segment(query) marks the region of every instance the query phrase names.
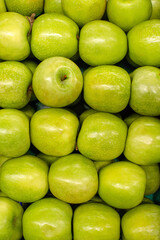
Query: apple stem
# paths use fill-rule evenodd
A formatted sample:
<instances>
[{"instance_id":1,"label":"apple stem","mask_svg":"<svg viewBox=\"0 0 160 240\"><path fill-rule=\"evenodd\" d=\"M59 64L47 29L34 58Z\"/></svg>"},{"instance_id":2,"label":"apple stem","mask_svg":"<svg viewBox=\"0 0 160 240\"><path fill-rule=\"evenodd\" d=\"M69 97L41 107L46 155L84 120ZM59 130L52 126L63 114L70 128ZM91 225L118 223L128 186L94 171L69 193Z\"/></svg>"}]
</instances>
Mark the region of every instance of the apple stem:
<instances>
[{"instance_id":1,"label":"apple stem","mask_svg":"<svg viewBox=\"0 0 160 240\"><path fill-rule=\"evenodd\" d=\"M61 76L61 81L64 81L67 77L65 74L62 78Z\"/></svg>"},{"instance_id":2,"label":"apple stem","mask_svg":"<svg viewBox=\"0 0 160 240\"><path fill-rule=\"evenodd\" d=\"M76 142L75 150L78 151L78 147Z\"/></svg>"},{"instance_id":3,"label":"apple stem","mask_svg":"<svg viewBox=\"0 0 160 240\"><path fill-rule=\"evenodd\" d=\"M78 35L76 37L78 41L80 38L80 36Z\"/></svg>"},{"instance_id":4,"label":"apple stem","mask_svg":"<svg viewBox=\"0 0 160 240\"><path fill-rule=\"evenodd\" d=\"M29 18L27 15L27 18L30 24L30 29L28 33L28 37L30 35L32 31L32 27L35 19L36 14L34 13L33 12Z\"/></svg>"},{"instance_id":5,"label":"apple stem","mask_svg":"<svg viewBox=\"0 0 160 240\"><path fill-rule=\"evenodd\" d=\"M31 84L28 88L28 92L27 90L29 96L32 92L32 86Z\"/></svg>"}]
</instances>

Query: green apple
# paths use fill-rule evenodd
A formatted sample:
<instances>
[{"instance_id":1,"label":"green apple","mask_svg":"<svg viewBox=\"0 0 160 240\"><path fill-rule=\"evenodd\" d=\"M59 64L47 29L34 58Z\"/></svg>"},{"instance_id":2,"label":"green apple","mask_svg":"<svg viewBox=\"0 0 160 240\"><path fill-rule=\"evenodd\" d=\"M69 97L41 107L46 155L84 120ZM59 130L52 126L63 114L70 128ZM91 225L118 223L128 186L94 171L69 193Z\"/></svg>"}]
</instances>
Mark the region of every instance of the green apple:
<instances>
[{"instance_id":1,"label":"green apple","mask_svg":"<svg viewBox=\"0 0 160 240\"><path fill-rule=\"evenodd\" d=\"M30 120L35 112L34 106L33 108L32 106L28 104L28 105L21 109L21 110L28 118Z\"/></svg>"},{"instance_id":2,"label":"green apple","mask_svg":"<svg viewBox=\"0 0 160 240\"><path fill-rule=\"evenodd\" d=\"M81 125L85 119L92 114L96 113L97 111L93 109L87 109L89 110L86 110L79 116L80 122Z\"/></svg>"},{"instance_id":3,"label":"green apple","mask_svg":"<svg viewBox=\"0 0 160 240\"><path fill-rule=\"evenodd\" d=\"M106 160L111 160L119 156L120 156L124 149L127 132L127 127L125 123L120 119L118 117L108 113L97 112L89 116L84 120L78 137L77 144L79 151L85 156L93 160L101 161Z\"/></svg>"},{"instance_id":4,"label":"green apple","mask_svg":"<svg viewBox=\"0 0 160 240\"><path fill-rule=\"evenodd\" d=\"M96 193L98 189L98 177L96 169L93 162L80 154L70 154L70 155L60 158L54 162L51 166L49 173L49 182L50 190L54 196L61 200L62 200L69 203L77 204L89 201Z\"/></svg>"},{"instance_id":5,"label":"green apple","mask_svg":"<svg viewBox=\"0 0 160 240\"><path fill-rule=\"evenodd\" d=\"M0 175L1 191L14 200L26 203L37 201L45 196L48 190L48 167L46 163L42 160L34 156L28 155L24 155L24 156L17 158L11 159L4 163L1 167Z\"/></svg>"},{"instance_id":6,"label":"green apple","mask_svg":"<svg viewBox=\"0 0 160 240\"><path fill-rule=\"evenodd\" d=\"M126 142L124 153L125 156L128 160L137 164L144 165L151 165L160 162L160 120L156 118L142 116L144 117L140 117L137 119L130 125Z\"/></svg>"},{"instance_id":7,"label":"green apple","mask_svg":"<svg viewBox=\"0 0 160 240\"><path fill-rule=\"evenodd\" d=\"M129 127L133 121L142 116L138 114L133 112L134 113L132 113L124 119L124 121L127 125Z\"/></svg>"},{"instance_id":8,"label":"green apple","mask_svg":"<svg viewBox=\"0 0 160 240\"><path fill-rule=\"evenodd\" d=\"M109 22L102 20L96 20L88 23L82 28L80 34L79 47L79 51L81 59L86 63L92 66L108 64L114 64L122 60L125 56L127 52L127 39L125 33L117 26Z\"/></svg>"},{"instance_id":9,"label":"green apple","mask_svg":"<svg viewBox=\"0 0 160 240\"><path fill-rule=\"evenodd\" d=\"M151 0L152 4L152 14L150 19L160 19L160 1L158 0Z\"/></svg>"},{"instance_id":10,"label":"green apple","mask_svg":"<svg viewBox=\"0 0 160 240\"><path fill-rule=\"evenodd\" d=\"M30 28L30 24L28 20L23 16L17 13L13 12L6 12L1 14L0 15L0 50L1 48L0 55L0 59L5 60L11 60L20 61L25 59L29 56L30 52L30 48L27 35L29 32Z\"/></svg>"},{"instance_id":11,"label":"green apple","mask_svg":"<svg viewBox=\"0 0 160 240\"><path fill-rule=\"evenodd\" d=\"M31 96L32 89L31 91L32 74L30 70L22 63L14 61L8 61L0 63L0 107L5 108L15 108L19 109L22 108L27 105L27 104L30 100Z\"/></svg>"},{"instance_id":12,"label":"green apple","mask_svg":"<svg viewBox=\"0 0 160 240\"><path fill-rule=\"evenodd\" d=\"M62 57L54 57L47 59L40 63L35 72L33 76L33 89L36 96L40 102L47 106L54 107L64 107L69 105L75 101L79 96L82 90L83 84L83 77L81 72L78 66L73 62L69 59Z\"/></svg>"},{"instance_id":13,"label":"green apple","mask_svg":"<svg viewBox=\"0 0 160 240\"><path fill-rule=\"evenodd\" d=\"M139 166L135 164L125 161L120 161L111 164L101 169L99 175L99 187L98 192L101 198L108 204L114 207L121 209L129 209L134 207L141 203L143 199L146 185L146 175L143 169Z\"/></svg>"},{"instance_id":14,"label":"green apple","mask_svg":"<svg viewBox=\"0 0 160 240\"><path fill-rule=\"evenodd\" d=\"M155 67L149 66L145 66L137 69L131 73L131 79L132 81L131 90L130 107L137 113L142 115L153 116L159 116L160 114L160 69Z\"/></svg>"},{"instance_id":15,"label":"green apple","mask_svg":"<svg viewBox=\"0 0 160 240\"><path fill-rule=\"evenodd\" d=\"M59 158L54 156L43 154L44 153L40 153L36 156L39 158L43 160L49 165L50 165L58 159Z\"/></svg>"},{"instance_id":16,"label":"green apple","mask_svg":"<svg viewBox=\"0 0 160 240\"><path fill-rule=\"evenodd\" d=\"M71 224L72 216L72 209L70 205L61 201L57 199L51 198L45 198L33 203L28 207L24 213L23 218L23 235L25 239L26 240L52 240L50 239L59 240L72 240Z\"/></svg>"},{"instance_id":17,"label":"green apple","mask_svg":"<svg viewBox=\"0 0 160 240\"><path fill-rule=\"evenodd\" d=\"M64 109L57 108L50 108L48 109L44 109L40 110L34 114L31 120L31 140L33 144L38 150L47 155L58 156L62 156L70 154L74 149L76 144L76 138L79 126L79 122L76 116L70 112Z\"/></svg>"},{"instance_id":18,"label":"green apple","mask_svg":"<svg viewBox=\"0 0 160 240\"><path fill-rule=\"evenodd\" d=\"M60 56L70 58L74 56L77 53L78 49L78 40L77 36L79 35L79 29L77 25L77 24L67 17L61 14L55 13L47 13L40 16L34 21L32 29L31 48L32 51L34 56L41 61L45 60L44 59L56 56Z\"/></svg>"},{"instance_id":19,"label":"green apple","mask_svg":"<svg viewBox=\"0 0 160 240\"><path fill-rule=\"evenodd\" d=\"M138 24L129 31L128 35L129 55L130 59L134 62L140 66L144 66L147 65L151 66L160 67L160 19L152 19Z\"/></svg>"},{"instance_id":20,"label":"green apple","mask_svg":"<svg viewBox=\"0 0 160 240\"><path fill-rule=\"evenodd\" d=\"M0 0L0 13L6 12L6 9L5 0Z\"/></svg>"},{"instance_id":21,"label":"green apple","mask_svg":"<svg viewBox=\"0 0 160 240\"><path fill-rule=\"evenodd\" d=\"M35 61L30 59L27 59L22 62L25 66L29 68L32 73L33 75L35 71L38 65L39 64Z\"/></svg>"},{"instance_id":22,"label":"green apple","mask_svg":"<svg viewBox=\"0 0 160 240\"><path fill-rule=\"evenodd\" d=\"M1 167L3 163L10 159L10 157L7 157L0 155L0 167Z\"/></svg>"},{"instance_id":23,"label":"green apple","mask_svg":"<svg viewBox=\"0 0 160 240\"><path fill-rule=\"evenodd\" d=\"M123 234L125 238L125 240L159 240L160 238L160 206L153 204L143 204L139 206L138 206L133 209L129 210L122 218L122 226Z\"/></svg>"},{"instance_id":24,"label":"green apple","mask_svg":"<svg viewBox=\"0 0 160 240\"><path fill-rule=\"evenodd\" d=\"M67 16L73 20L81 27L85 25L87 23L94 20L100 19L103 17L106 7L106 0L78 0L80 1L72 0L61 0L62 2L62 7L64 12Z\"/></svg>"},{"instance_id":25,"label":"green apple","mask_svg":"<svg viewBox=\"0 0 160 240\"><path fill-rule=\"evenodd\" d=\"M154 193L158 190L160 181L159 169L159 165L157 164L153 164L155 165L141 166L144 170L146 174L147 181L146 184L145 195L149 195Z\"/></svg>"},{"instance_id":26,"label":"green apple","mask_svg":"<svg viewBox=\"0 0 160 240\"><path fill-rule=\"evenodd\" d=\"M130 88L131 82L129 74L123 69L117 66L108 65L104 65L102 66L94 67L85 74L84 81L84 99L89 106L94 109L98 111L102 111L106 112L115 113L122 111L127 105L129 101L130 95Z\"/></svg>"},{"instance_id":27,"label":"green apple","mask_svg":"<svg viewBox=\"0 0 160 240\"><path fill-rule=\"evenodd\" d=\"M119 240L120 236L120 217L118 213L113 209L110 207L100 203L88 203L86 204L80 205L80 206L76 208L75 213L74 211L73 226L74 240Z\"/></svg>"},{"instance_id":28,"label":"green apple","mask_svg":"<svg viewBox=\"0 0 160 240\"><path fill-rule=\"evenodd\" d=\"M22 206L18 203L8 198L2 197L0 197L0 239L3 240L20 240L22 236L22 222L23 210Z\"/></svg>"},{"instance_id":29,"label":"green apple","mask_svg":"<svg viewBox=\"0 0 160 240\"><path fill-rule=\"evenodd\" d=\"M114 161L112 160L110 161L94 161L94 164L97 170L98 173L100 169L112 163Z\"/></svg>"},{"instance_id":30,"label":"green apple","mask_svg":"<svg viewBox=\"0 0 160 240\"><path fill-rule=\"evenodd\" d=\"M108 0L107 7L107 14L109 21L115 24L125 31L127 32L132 28L139 23L149 19L151 17L152 9L152 5L151 0L134 0L130 1L118 0Z\"/></svg>"},{"instance_id":31,"label":"green apple","mask_svg":"<svg viewBox=\"0 0 160 240\"><path fill-rule=\"evenodd\" d=\"M23 155L28 151L30 146L29 125L29 121L27 117L24 113L19 110L13 109L1 109L0 112L0 155L2 155L8 157L18 157Z\"/></svg>"},{"instance_id":32,"label":"green apple","mask_svg":"<svg viewBox=\"0 0 160 240\"><path fill-rule=\"evenodd\" d=\"M45 0L44 7L44 12L47 13L57 13L64 14L62 7L62 5L61 0Z\"/></svg>"},{"instance_id":33,"label":"green apple","mask_svg":"<svg viewBox=\"0 0 160 240\"><path fill-rule=\"evenodd\" d=\"M35 13L37 15L41 14L43 12L43 8L44 0L26 0L28 1L24 0L5 0L7 8L9 12L16 12L21 14L25 16L29 16L33 13Z\"/></svg>"}]
</instances>

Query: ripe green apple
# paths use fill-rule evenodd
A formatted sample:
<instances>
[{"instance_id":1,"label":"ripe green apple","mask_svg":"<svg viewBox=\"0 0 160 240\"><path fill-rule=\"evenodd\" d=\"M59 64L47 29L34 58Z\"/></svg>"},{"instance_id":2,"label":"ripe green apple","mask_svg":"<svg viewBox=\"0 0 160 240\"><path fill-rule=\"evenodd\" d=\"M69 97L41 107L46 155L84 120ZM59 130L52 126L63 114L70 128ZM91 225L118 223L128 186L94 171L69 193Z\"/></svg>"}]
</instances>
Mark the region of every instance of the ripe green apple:
<instances>
[{"instance_id":1,"label":"ripe green apple","mask_svg":"<svg viewBox=\"0 0 160 240\"><path fill-rule=\"evenodd\" d=\"M39 158L43 160L49 165L50 165L58 159L59 158L54 156L43 154L44 153L40 153L36 156Z\"/></svg>"},{"instance_id":2,"label":"ripe green apple","mask_svg":"<svg viewBox=\"0 0 160 240\"><path fill-rule=\"evenodd\" d=\"M128 160L137 164L144 165L151 165L160 162L160 120L156 118L142 116L144 117L140 117L133 122L130 126L128 132L124 154L125 156Z\"/></svg>"},{"instance_id":3,"label":"ripe green apple","mask_svg":"<svg viewBox=\"0 0 160 240\"><path fill-rule=\"evenodd\" d=\"M1 48L0 55L0 59L5 60L11 60L20 61L25 59L29 56L30 52L30 48L27 35L30 29L30 24L28 20L23 16L17 13L13 12L6 12L0 14L0 50Z\"/></svg>"},{"instance_id":4,"label":"ripe green apple","mask_svg":"<svg viewBox=\"0 0 160 240\"><path fill-rule=\"evenodd\" d=\"M153 204L142 204L130 210L126 213L124 215L122 218L122 229L124 237L125 240L159 240L160 238L160 206Z\"/></svg>"},{"instance_id":5,"label":"ripe green apple","mask_svg":"<svg viewBox=\"0 0 160 240\"><path fill-rule=\"evenodd\" d=\"M149 66L145 66L139 68L132 72L130 76L132 81L131 90L130 107L137 113L142 115L153 116L159 116L160 114L160 69L155 67Z\"/></svg>"},{"instance_id":6,"label":"ripe green apple","mask_svg":"<svg viewBox=\"0 0 160 240\"><path fill-rule=\"evenodd\" d=\"M36 19L33 24L32 30L31 45L31 49L32 51L34 56L41 61L45 60L44 59L56 56L60 56L70 58L74 56L77 53L78 49L78 40L77 36L79 35L79 29L77 25L77 24L67 17L61 14L55 13L45 13L47 14L43 14Z\"/></svg>"},{"instance_id":7,"label":"ripe green apple","mask_svg":"<svg viewBox=\"0 0 160 240\"><path fill-rule=\"evenodd\" d=\"M151 0L152 4L152 14L150 19L160 19L160 1L158 0Z\"/></svg>"},{"instance_id":8,"label":"ripe green apple","mask_svg":"<svg viewBox=\"0 0 160 240\"><path fill-rule=\"evenodd\" d=\"M103 17L106 7L106 0L78 0L80 1L72 0L61 0L62 2L62 8L65 14L74 21L81 27L85 25L87 23L94 20L100 19Z\"/></svg>"},{"instance_id":9,"label":"ripe green apple","mask_svg":"<svg viewBox=\"0 0 160 240\"><path fill-rule=\"evenodd\" d=\"M18 158L14 158L7 161L1 166L0 176L1 190L3 192L8 196L14 200L26 203L37 201L45 196L48 190L48 167L46 163L42 160L34 156L30 155L25 155L23 156Z\"/></svg>"},{"instance_id":10,"label":"ripe green apple","mask_svg":"<svg viewBox=\"0 0 160 240\"><path fill-rule=\"evenodd\" d=\"M47 106L54 107L63 107L69 105L75 101L79 96L82 90L83 84L83 77L81 72L78 66L73 62L69 59L62 57L54 57L47 59L40 63L35 72L33 76L33 89L36 96L40 102Z\"/></svg>"},{"instance_id":11,"label":"ripe green apple","mask_svg":"<svg viewBox=\"0 0 160 240\"><path fill-rule=\"evenodd\" d=\"M49 182L50 190L54 196L61 200L62 200L69 203L77 204L89 201L96 193L98 189L98 177L96 169L93 162L80 154L70 154L70 155L60 158L54 162L51 166L49 173Z\"/></svg>"},{"instance_id":12,"label":"ripe green apple","mask_svg":"<svg viewBox=\"0 0 160 240\"><path fill-rule=\"evenodd\" d=\"M8 198L2 197L0 197L0 239L3 240L17 240L21 239L22 235L22 222L23 210L22 206L18 203Z\"/></svg>"},{"instance_id":13,"label":"ripe green apple","mask_svg":"<svg viewBox=\"0 0 160 240\"><path fill-rule=\"evenodd\" d=\"M6 8L5 1L4 0L0 0L0 13L6 12Z\"/></svg>"},{"instance_id":14,"label":"ripe green apple","mask_svg":"<svg viewBox=\"0 0 160 240\"><path fill-rule=\"evenodd\" d=\"M50 239L59 240L72 240L71 226L72 214L72 209L70 205L57 199L51 198L45 198L33 203L28 207L24 213L23 218L23 235L25 239L26 240L52 240Z\"/></svg>"},{"instance_id":15,"label":"ripe green apple","mask_svg":"<svg viewBox=\"0 0 160 240\"><path fill-rule=\"evenodd\" d=\"M125 161L120 161L108 165L100 170L99 177L99 187L98 192L101 198L108 204L114 207L121 209L127 209L132 208L136 206L142 202L144 195L146 184L146 175L143 169L139 166L135 164Z\"/></svg>"},{"instance_id":16,"label":"ripe green apple","mask_svg":"<svg viewBox=\"0 0 160 240\"><path fill-rule=\"evenodd\" d=\"M64 14L62 7L62 5L61 0L45 0L44 7L44 12L47 13L57 13Z\"/></svg>"},{"instance_id":17,"label":"ripe green apple","mask_svg":"<svg viewBox=\"0 0 160 240\"><path fill-rule=\"evenodd\" d=\"M27 117L24 113L19 110L13 109L1 109L0 112L0 155L2 155L8 157L18 157L23 155L28 151L30 146L29 125L29 121Z\"/></svg>"},{"instance_id":18,"label":"ripe green apple","mask_svg":"<svg viewBox=\"0 0 160 240\"><path fill-rule=\"evenodd\" d=\"M35 112L34 106L33 108L32 106L28 104L28 105L21 109L21 110L28 118L30 120Z\"/></svg>"},{"instance_id":19,"label":"ripe green apple","mask_svg":"<svg viewBox=\"0 0 160 240\"><path fill-rule=\"evenodd\" d=\"M124 119L124 121L127 125L129 127L133 121L142 116L138 114L133 112L134 113L132 113Z\"/></svg>"},{"instance_id":20,"label":"ripe green apple","mask_svg":"<svg viewBox=\"0 0 160 240\"><path fill-rule=\"evenodd\" d=\"M125 123L119 118L118 117L108 113L97 112L89 116L84 120L78 137L77 144L79 151L85 156L90 159L100 161L107 160L111 160L119 156L120 156L124 149L127 132L127 127Z\"/></svg>"},{"instance_id":21,"label":"ripe green apple","mask_svg":"<svg viewBox=\"0 0 160 240\"><path fill-rule=\"evenodd\" d=\"M27 105L27 104L30 100L31 96L31 90L32 74L30 70L22 63L14 61L8 61L0 63L0 107L5 108L15 108L19 109L22 108Z\"/></svg>"},{"instance_id":22,"label":"ripe green apple","mask_svg":"<svg viewBox=\"0 0 160 240\"><path fill-rule=\"evenodd\" d=\"M134 62L140 66L144 66L146 65L151 66L160 67L160 19L152 19L138 24L129 31L128 36L129 54L129 58Z\"/></svg>"},{"instance_id":23,"label":"ripe green apple","mask_svg":"<svg viewBox=\"0 0 160 240\"><path fill-rule=\"evenodd\" d=\"M158 164L154 164L152 165L144 166L140 166L142 167L146 174L146 180L147 178L146 184L145 195L149 195L154 193L158 190L160 181L159 169L159 165Z\"/></svg>"},{"instance_id":24,"label":"ripe green apple","mask_svg":"<svg viewBox=\"0 0 160 240\"><path fill-rule=\"evenodd\" d=\"M93 109L89 109L85 111L79 116L80 122L81 125L85 119L90 115L96 113L97 111Z\"/></svg>"},{"instance_id":25,"label":"ripe green apple","mask_svg":"<svg viewBox=\"0 0 160 240\"><path fill-rule=\"evenodd\" d=\"M43 8L44 0L26 0L28 1L24 0L5 0L7 8L9 12L16 12L21 14L25 16L29 16L33 13L35 13L37 15L41 14L43 12Z\"/></svg>"},{"instance_id":26,"label":"ripe green apple","mask_svg":"<svg viewBox=\"0 0 160 240\"><path fill-rule=\"evenodd\" d=\"M38 150L47 155L60 156L68 155L69 154L74 150L76 143L76 138L79 126L79 122L76 116L70 112L64 109L57 108L47 108L49 109L44 109L40 110L34 114L31 120L31 140L33 144Z\"/></svg>"},{"instance_id":27,"label":"ripe green apple","mask_svg":"<svg viewBox=\"0 0 160 240\"><path fill-rule=\"evenodd\" d=\"M74 213L73 224L73 226L74 240L119 240L120 236L120 217L118 213L115 210L108 206L104 204L98 203L86 203L88 204L84 204L77 207Z\"/></svg>"},{"instance_id":28,"label":"ripe green apple","mask_svg":"<svg viewBox=\"0 0 160 240\"><path fill-rule=\"evenodd\" d=\"M88 23L82 28L80 34L79 47L79 51L81 59L86 63L92 66L108 64L114 64L122 60L125 56L127 52L127 39L125 34L122 29L121 29L117 26L109 22L102 20L96 20Z\"/></svg>"},{"instance_id":29,"label":"ripe green apple","mask_svg":"<svg viewBox=\"0 0 160 240\"><path fill-rule=\"evenodd\" d=\"M109 0L107 4L107 14L109 21L115 24L125 31L127 32L132 28L139 23L149 19L151 17L152 9L152 5L151 0L134 0L130 1L118 0Z\"/></svg>"},{"instance_id":30,"label":"ripe green apple","mask_svg":"<svg viewBox=\"0 0 160 240\"><path fill-rule=\"evenodd\" d=\"M122 111L127 105L129 101L130 95L130 88L131 82L129 74L123 69L117 66L108 65L104 65L102 66L94 67L85 74L84 81L84 99L89 106L94 109L98 111L102 111L106 112L115 113Z\"/></svg>"}]
</instances>

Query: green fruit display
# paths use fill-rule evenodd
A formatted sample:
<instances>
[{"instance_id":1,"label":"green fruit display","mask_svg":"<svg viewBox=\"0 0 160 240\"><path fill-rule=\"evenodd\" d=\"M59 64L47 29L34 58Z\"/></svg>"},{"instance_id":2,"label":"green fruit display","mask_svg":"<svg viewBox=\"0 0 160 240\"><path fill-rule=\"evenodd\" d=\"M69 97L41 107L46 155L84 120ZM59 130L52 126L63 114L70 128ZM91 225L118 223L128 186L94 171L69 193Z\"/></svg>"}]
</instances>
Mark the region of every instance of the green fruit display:
<instances>
[{"instance_id":1,"label":"green fruit display","mask_svg":"<svg viewBox=\"0 0 160 240\"><path fill-rule=\"evenodd\" d=\"M63 12L61 0L45 0L44 7L44 12L47 13L58 13L62 14L65 12Z\"/></svg>"}]
</instances>

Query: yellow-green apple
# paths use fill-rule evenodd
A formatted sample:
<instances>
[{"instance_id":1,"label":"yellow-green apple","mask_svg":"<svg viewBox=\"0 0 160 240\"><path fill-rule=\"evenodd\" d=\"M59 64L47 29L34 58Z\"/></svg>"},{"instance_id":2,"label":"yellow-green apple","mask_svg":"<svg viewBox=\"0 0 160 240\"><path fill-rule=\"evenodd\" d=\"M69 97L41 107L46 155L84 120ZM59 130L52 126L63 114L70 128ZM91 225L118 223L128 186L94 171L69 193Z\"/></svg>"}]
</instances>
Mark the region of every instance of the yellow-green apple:
<instances>
[{"instance_id":1,"label":"yellow-green apple","mask_svg":"<svg viewBox=\"0 0 160 240\"><path fill-rule=\"evenodd\" d=\"M146 174L146 180L147 178L146 184L145 195L149 195L154 193L158 190L160 181L159 169L159 165L157 164L152 164L154 165L142 166L141 166L144 170Z\"/></svg>"},{"instance_id":2,"label":"yellow-green apple","mask_svg":"<svg viewBox=\"0 0 160 240\"><path fill-rule=\"evenodd\" d=\"M86 110L79 116L80 122L81 125L85 119L90 115L96 113L97 111L93 109L87 109L89 110Z\"/></svg>"},{"instance_id":3,"label":"yellow-green apple","mask_svg":"<svg viewBox=\"0 0 160 240\"><path fill-rule=\"evenodd\" d=\"M62 8L64 12L67 16L73 20L81 27L85 25L87 23L91 21L100 19L103 17L106 7L106 0L78 0L80 1L72 0L61 0L62 2Z\"/></svg>"},{"instance_id":4,"label":"yellow-green apple","mask_svg":"<svg viewBox=\"0 0 160 240\"><path fill-rule=\"evenodd\" d=\"M26 0L28 1L24 0L5 0L7 8L9 12L16 12L21 14L25 16L29 16L33 13L35 13L37 15L41 14L43 12L43 8L44 0Z\"/></svg>"},{"instance_id":5,"label":"yellow-green apple","mask_svg":"<svg viewBox=\"0 0 160 240\"><path fill-rule=\"evenodd\" d=\"M20 240L22 236L22 222L23 210L22 206L18 203L8 198L2 197L0 197L0 239L3 240Z\"/></svg>"},{"instance_id":6,"label":"yellow-green apple","mask_svg":"<svg viewBox=\"0 0 160 240\"><path fill-rule=\"evenodd\" d=\"M47 59L40 63L38 67L37 67L33 76L33 89L36 96L40 102L47 106L54 107L64 107L73 103L79 96L82 90L83 84L83 77L81 71L77 65L72 61L69 59L62 57L54 57Z\"/></svg>"},{"instance_id":7,"label":"yellow-green apple","mask_svg":"<svg viewBox=\"0 0 160 240\"><path fill-rule=\"evenodd\" d=\"M38 150L47 155L60 156L68 155L69 154L74 150L76 143L76 138L79 126L79 122L76 116L70 112L64 109L56 108L47 108L49 109L44 109L40 110L34 114L31 120L31 140L33 144Z\"/></svg>"},{"instance_id":8,"label":"yellow-green apple","mask_svg":"<svg viewBox=\"0 0 160 240\"><path fill-rule=\"evenodd\" d=\"M141 203L143 199L146 185L146 175L143 169L139 166L135 164L125 161L120 161L108 165L100 170L99 175L99 187L98 192L101 198L108 204L116 208L123 209L129 209L134 207Z\"/></svg>"},{"instance_id":9,"label":"yellow-green apple","mask_svg":"<svg viewBox=\"0 0 160 240\"><path fill-rule=\"evenodd\" d=\"M128 115L124 120L124 121L127 125L129 127L133 121L142 116L134 112L130 114L129 113L129 117Z\"/></svg>"},{"instance_id":10,"label":"yellow-green apple","mask_svg":"<svg viewBox=\"0 0 160 240\"><path fill-rule=\"evenodd\" d=\"M160 1L158 0L151 0L152 4L152 14L150 19L160 19Z\"/></svg>"},{"instance_id":11,"label":"yellow-green apple","mask_svg":"<svg viewBox=\"0 0 160 240\"><path fill-rule=\"evenodd\" d=\"M33 203L28 207L24 213L23 218L23 235L25 239L26 240L52 240L50 239L59 240L72 240L71 222L72 218L72 209L70 205L57 199L53 198L45 198Z\"/></svg>"},{"instance_id":12,"label":"yellow-green apple","mask_svg":"<svg viewBox=\"0 0 160 240\"><path fill-rule=\"evenodd\" d=\"M92 66L108 64L114 64L122 60L125 56L127 52L127 38L125 32L117 26L107 21L101 20L95 20L85 24L81 30L80 34L79 47L79 51L81 59L86 63Z\"/></svg>"},{"instance_id":13,"label":"yellow-green apple","mask_svg":"<svg viewBox=\"0 0 160 240\"><path fill-rule=\"evenodd\" d=\"M145 65L151 66L160 67L160 19L154 19L146 21L145 21L134 26L128 33L128 41L129 53L129 57L132 61L140 66L147 66Z\"/></svg>"},{"instance_id":14,"label":"yellow-green apple","mask_svg":"<svg viewBox=\"0 0 160 240\"><path fill-rule=\"evenodd\" d=\"M107 14L109 21L115 24L125 31L127 32L132 28L139 23L149 19L151 17L152 9L152 5L151 0L134 0L130 1L118 0L108 0L107 7Z\"/></svg>"},{"instance_id":15,"label":"yellow-green apple","mask_svg":"<svg viewBox=\"0 0 160 240\"><path fill-rule=\"evenodd\" d=\"M111 207L101 203L86 203L88 204L84 204L77 207L74 213L73 224L73 226L74 240L104 240L119 240L120 236L120 217L118 213L112 208Z\"/></svg>"},{"instance_id":16,"label":"yellow-green apple","mask_svg":"<svg viewBox=\"0 0 160 240\"><path fill-rule=\"evenodd\" d=\"M8 157L18 157L23 155L28 151L30 146L29 125L29 121L27 117L24 113L19 110L13 109L1 109L0 112L0 155L2 155Z\"/></svg>"},{"instance_id":17,"label":"yellow-green apple","mask_svg":"<svg viewBox=\"0 0 160 240\"><path fill-rule=\"evenodd\" d=\"M101 161L106 160L111 160L121 155L124 149L125 145L126 138L127 132L127 127L125 123L119 118L109 113L107 113L97 112L87 117L83 122L80 132L78 136L77 145L80 152L85 156L93 160Z\"/></svg>"},{"instance_id":18,"label":"yellow-green apple","mask_svg":"<svg viewBox=\"0 0 160 240\"><path fill-rule=\"evenodd\" d=\"M30 24L28 20L23 16L17 13L13 12L6 12L1 14L0 15L0 50L1 48L0 55L0 59L5 60L11 60L20 61L25 59L29 56L30 52L30 46L28 40L28 35L30 28Z\"/></svg>"},{"instance_id":19,"label":"yellow-green apple","mask_svg":"<svg viewBox=\"0 0 160 240\"><path fill-rule=\"evenodd\" d=\"M21 109L22 112L25 113L25 114L28 118L30 120L35 112L34 106L33 108L32 106L28 104L28 105Z\"/></svg>"},{"instance_id":20,"label":"yellow-green apple","mask_svg":"<svg viewBox=\"0 0 160 240\"><path fill-rule=\"evenodd\" d=\"M14 200L25 203L28 203L36 201L44 197L46 194L48 190L48 167L46 163L42 160L37 157L30 155L25 155L23 156L18 158L14 158L7 161L1 166L0 176L1 190L3 192L8 196Z\"/></svg>"},{"instance_id":21,"label":"yellow-green apple","mask_svg":"<svg viewBox=\"0 0 160 240\"><path fill-rule=\"evenodd\" d=\"M36 19L33 24L32 30L31 47L32 52L35 57L41 61L42 61L47 58L56 56L60 56L70 58L74 56L77 53L78 49L78 41L79 29L76 23L67 17L61 14L55 13L45 13L47 14L43 14Z\"/></svg>"},{"instance_id":22,"label":"yellow-green apple","mask_svg":"<svg viewBox=\"0 0 160 240\"><path fill-rule=\"evenodd\" d=\"M131 73L131 79L132 81L131 88L130 107L137 113L142 115L153 116L159 116L160 114L160 69L155 67L149 66L146 66L138 68L136 70Z\"/></svg>"},{"instance_id":23,"label":"yellow-green apple","mask_svg":"<svg viewBox=\"0 0 160 240\"><path fill-rule=\"evenodd\" d=\"M91 69L85 74L84 79L84 99L89 106L94 109L98 111L108 112L112 113L116 113L122 111L127 105L129 101L130 95L130 88L131 82L129 74L123 69L117 66L109 65L105 65L101 66L98 66Z\"/></svg>"},{"instance_id":24,"label":"yellow-green apple","mask_svg":"<svg viewBox=\"0 0 160 240\"><path fill-rule=\"evenodd\" d=\"M137 119L130 125L126 142L124 153L125 156L128 160L137 164L144 165L151 165L160 162L160 120L157 118L142 116Z\"/></svg>"},{"instance_id":25,"label":"yellow-green apple","mask_svg":"<svg viewBox=\"0 0 160 240\"><path fill-rule=\"evenodd\" d=\"M6 61L0 63L0 107L5 108L14 108L18 109L22 108L27 105L27 104L30 100L31 96L32 89L31 91L32 74L30 70L22 63L14 61Z\"/></svg>"},{"instance_id":26,"label":"yellow-green apple","mask_svg":"<svg viewBox=\"0 0 160 240\"><path fill-rule=\"evenodd\" d=\"M61 0L45 0L44 7L44 12L47 13L57 13L64 14L62 7L62 5Z\"/></svg>"},{"instance_id":27,"label":"yellow-green apple","mask_svg":"<svg viewBox=\"0 0 160 240\"><path fill-rule=\"evenodd\" d=\"M0 0L0 13L6 12L6 9L5 0Z\"/></svg>"},{"instance_id":28,"label":"yellow-green apple","mask_svg":"<svg viewBox=\"0 0 160 240\"><path fill-rule=\"evenodd\" d=\"M43 160L49 165L50 165L58 159L59 158L54 156L43 154L44 153L40 153L36 156L39 158Z\"/></svg>"},{"instance_id":29,"label":"yellow-green apple","mask_svg":"<svg viewBox=\"0 0 160 240\"><path fill-rule=\"evenodd\" d=\"M159 206L155 204L142 204L130 210L126 213L124 215L122 218L122 229L124 237L125 240L159 240L160 238L160 206Z\"/></svg>"},{"instance_id":30,"label":"yellow-green apple","mask_svg":"<svg viewBox=\"0 0 160 240\"><path fill-rule=\"evenodd\" d=\"M98 189L98 177L96 169L93 162L89 159L80 154L70 154L70 155L60 158L54 162L51 166L49 173L49 184L50 190L55 197L66 202L74 204L77 204L89 201L96 193Z\"/></svg>"}]
</instances>

